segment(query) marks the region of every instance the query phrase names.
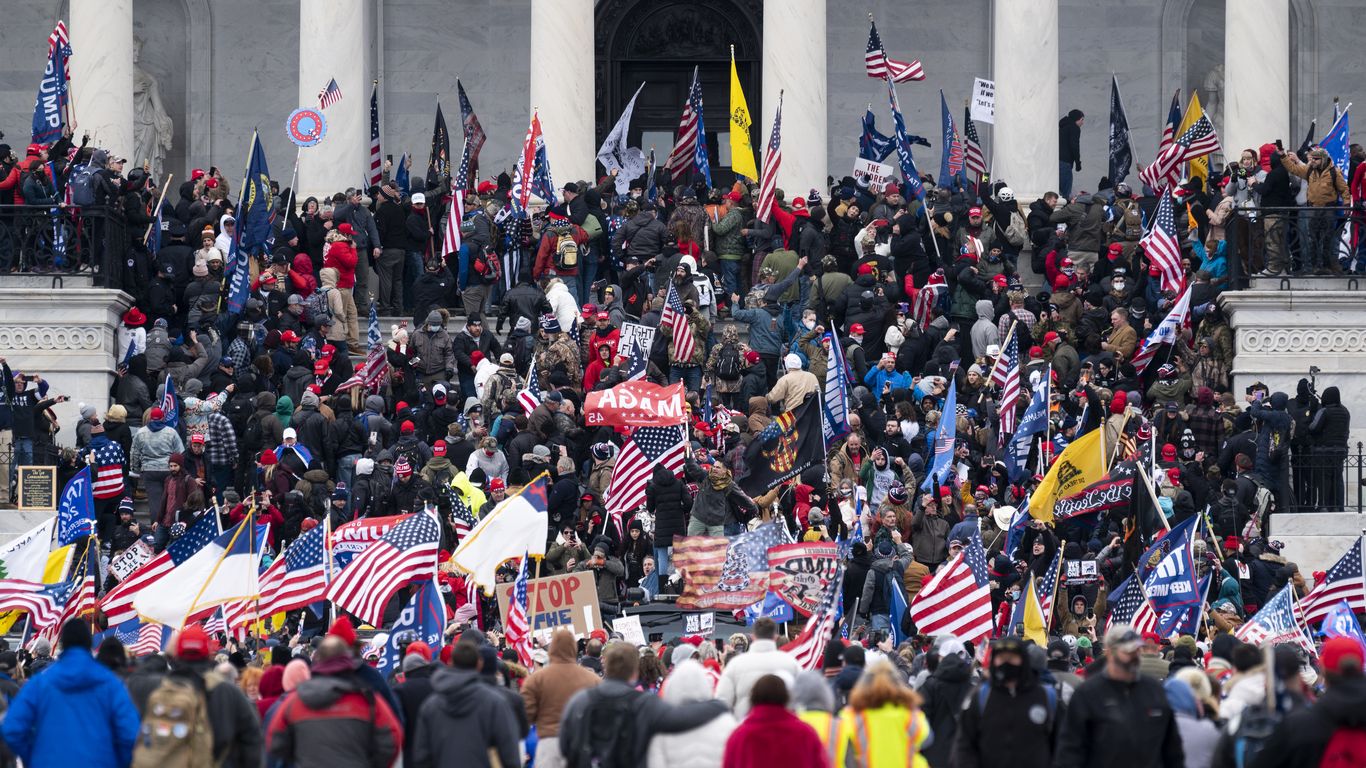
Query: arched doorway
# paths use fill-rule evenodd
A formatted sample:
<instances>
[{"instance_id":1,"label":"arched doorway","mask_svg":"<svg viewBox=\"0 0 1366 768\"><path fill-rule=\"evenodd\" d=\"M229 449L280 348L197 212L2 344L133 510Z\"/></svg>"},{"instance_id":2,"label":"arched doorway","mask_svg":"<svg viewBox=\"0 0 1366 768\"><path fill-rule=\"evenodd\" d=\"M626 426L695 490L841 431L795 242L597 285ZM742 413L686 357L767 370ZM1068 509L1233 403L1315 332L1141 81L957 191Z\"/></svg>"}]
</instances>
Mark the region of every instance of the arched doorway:
<instances>
[{"instance_id":1,"label":"arched doorway","mask_svg":"<svg viewBox=\"0 0 1366 768\"><path fill-rule=\"evenodd\" d=\"M737 70L755 126L751 127L751 144L759 148L758 132L761 82L762 0L598 0L595 11L596 139L601 143L640 84L646 83L635 105L629 140L648 154L653 145L657 162L661 166L671 149L694 69L698 66L703 91L704 117L714 185L728 184L735 178L730 169L728 131L730 46L734 46Z\"/></svg>"}]
</instances>

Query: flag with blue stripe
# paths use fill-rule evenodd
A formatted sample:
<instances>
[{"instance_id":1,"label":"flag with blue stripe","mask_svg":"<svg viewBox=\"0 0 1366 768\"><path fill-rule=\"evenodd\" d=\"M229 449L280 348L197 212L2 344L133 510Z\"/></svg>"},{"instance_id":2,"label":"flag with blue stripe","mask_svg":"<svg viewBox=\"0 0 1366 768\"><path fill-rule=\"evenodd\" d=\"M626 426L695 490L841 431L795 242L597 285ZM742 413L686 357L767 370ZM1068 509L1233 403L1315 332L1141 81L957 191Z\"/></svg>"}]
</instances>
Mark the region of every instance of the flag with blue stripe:
<instances>
[{"instance_id":1,"label":"flag with blue stripe","mask_svg":"<svg viewBox=\"0 0 1366 768\"><path fill-rule=\"evenodd\" d=\"M827 330L823 336L828 345L829 353L826 370L822 403L822 424L827 443L831 443L849 433L851 429L848 420L848 376L844 354L837 334Z\"/></svg>"},{"instance_id":2,"label":"flag with blue stripe","mask_svg":"<svg viewBox=\"0 0 1366 768\"><path fill-rule=\"evenodd\" d=\"M1039 385L1033 388L1029 406L1017 425L1013 437L1006 447L1006 461L1010 482L1017 483L1029 474L1028 460L1035 436L1046 431L1048 425L1050 388L1051 384L1048 376L1041 376Z\"/></svg>"},{"instance_id":3,"label":"flag with blue stripe","mask_svg":"<svg viewBox=\"0 0 1366 768\"><path fill-rule=\"evenodd\" d=\"M888 79L889 100L892 112L897 153L906 189L903 195L907 200L920 200L924 198L924 188L911 153L909 137L906 130L904 119L900 109L893 80Z\"/></svg>"},{"instance_id":4,"label":"flag with blue stripe","mask_svg":"<svg viewBox=\"0 0 1366 768\"><path fill-rule=\"evenodd\" d=\"M956 385L955 378L958 362L954 361L950 368L947 384L948 391L940 420L933 436L933 465L921 485L921 490L927 490L942 485L952 468L956 431L957 408L956 399Z\"/></svg>"}]
</instances>

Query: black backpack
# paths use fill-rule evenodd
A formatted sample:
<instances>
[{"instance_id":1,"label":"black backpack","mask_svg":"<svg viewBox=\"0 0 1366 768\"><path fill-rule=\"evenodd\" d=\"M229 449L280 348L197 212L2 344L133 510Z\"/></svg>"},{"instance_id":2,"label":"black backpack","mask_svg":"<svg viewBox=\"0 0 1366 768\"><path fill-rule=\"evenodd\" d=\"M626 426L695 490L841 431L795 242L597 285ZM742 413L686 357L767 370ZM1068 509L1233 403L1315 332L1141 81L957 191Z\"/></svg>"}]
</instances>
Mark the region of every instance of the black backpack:
<instances>
[{"instance_id":1,"label":"black backpack","mask_svg":"<svg viewBox=\"0 0 1366 768\"><path fill-rule=\"evenodd\" d=\"M77 167L70 177L68 184L72 194L72 203L77 206L90 206L96 204L95 195L96 182L95 174L98 169L92 164L87 164Z\"/></svg>"},{"instance_id":2,"label":"black backpack","mask_svg":"<svg viewBox=\"0 0 1366 768\"><path fill-rule=\"evenodd\" d=\"M718 377L724 380L731 381L739 380L742 375L742 358L740 354L738 345L733 343L724 343L719 350L716 369Z\"/></svg>"},{"instance_id":3,"label":"black backpack","mask_svg":"<svg viewBox=\"0 0 1366 768\"><path fill-rule=\"evenodd\" d=\"M588 691L585 710L579 720L575 754L569 756L568 762L571 768L634 768L636 764L636 697L629 695L608 697L596 689Z\"/></svg>"}]
</instances>

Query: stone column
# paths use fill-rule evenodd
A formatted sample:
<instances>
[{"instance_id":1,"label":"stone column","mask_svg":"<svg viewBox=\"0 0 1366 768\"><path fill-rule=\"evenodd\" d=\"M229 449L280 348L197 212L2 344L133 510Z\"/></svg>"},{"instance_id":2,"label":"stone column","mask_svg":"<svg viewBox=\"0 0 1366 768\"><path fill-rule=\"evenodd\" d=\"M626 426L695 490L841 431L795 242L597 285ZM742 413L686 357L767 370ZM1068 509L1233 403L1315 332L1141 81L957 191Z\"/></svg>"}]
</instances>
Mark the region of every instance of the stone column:
<instances>
[{"instance_id":1,"label":"stone column","mask_svg":"<svg viewBox=\"0 0 1366 768\"><path fill-rule=\"evenodd\" d=\"M1216 122L1225 158L1235 161L1243 148L1255 148L1279 138L1289 146L1298 145L1289 134L1290 98L1290 57L1289 0L1226 0L1223 113L1222 122Z\"/></svg>"},{"instance_id":2,"label":"stone column","mask_svg":"<svg viewBox=\"0 0 1366 768\"><path fill-rule=\"evenodd\" d=\"M133 39L133 0L70 0L70 35L73 54L70 60L76 136L89 131L93 146L107 148L117 155L129 158L128 171L140 166L141 158L134 159L134 106L132 97L134 84Z\"/></svg>"},{"instance_id":3,"label":"stone column","mask_svg":"<svg viewBox=\"0 0 1366 768\"><path fill-rule=\"evenodd\" d=\"M762 110L752 117L758 129L757 160L761 166L771 132L780 91L784 94L781 131L782 161L777 182L789 201L799 195L805 197L813 187L825 194L828 159L827 68L826 0L764 0ZM726 104L710 107L706 115L708 130L728 131Z\"/></svg>"},{"instance_id":4,"label":"stone column","mask_svg":"<svg viewBox=\"0 0 1366 768\"><path fill-rule=\"evenodd\" d=\"M344 97L326 109L327 134L319 145L301 150L297 198L334 193L359 185L369 174L370 118L369 111L372 82L366 73L369 45L365 0L299 0L299 105L318 107L318 94L330 77L335 77ZM285 187L292 169L292 142L272 140L266 144L273 174ZM263 134L282 137L284 114L277 125L261 125ZM272 153L270 147L282 147Z\"/></svg>"},{"instance_id":5,"label":"stone column","mask_svg":"<svg viewBox=\"0 0 1366 768\"><path fill-rule=\"evenodd\" d=\"M992 177L1008 182L1018 198L1036 199L1058 186L1058 121L1062 115L1059 109L1058 71L1059 63L1058 0L1040 0L1023 4L1014 0L996 0L993 4L993 70L996 93L995 116L991 145ZM1074 183L1074 188L1086 188L1084 184Z\"/></svg>"},{"instance_id":6,"label":"stone column","mask_svg":"<svg viewBox=\"0 0 1366 768\"><path fill-rule=\"evenodd\" d=\"M532 109L538 111L554 182L557 188L570 181L595 179L596 145L593 105L596 101L593 49L594 33L594 0L532 0L530 39L530 97L528 113L517 125L517 139L519 147ZM571 47L576 53L566 55L566 41L574 41ZM459 144L452 138L452 153L459 153ZM454 125L459 125L458 110Z\"/></svg>"}]
</instances>

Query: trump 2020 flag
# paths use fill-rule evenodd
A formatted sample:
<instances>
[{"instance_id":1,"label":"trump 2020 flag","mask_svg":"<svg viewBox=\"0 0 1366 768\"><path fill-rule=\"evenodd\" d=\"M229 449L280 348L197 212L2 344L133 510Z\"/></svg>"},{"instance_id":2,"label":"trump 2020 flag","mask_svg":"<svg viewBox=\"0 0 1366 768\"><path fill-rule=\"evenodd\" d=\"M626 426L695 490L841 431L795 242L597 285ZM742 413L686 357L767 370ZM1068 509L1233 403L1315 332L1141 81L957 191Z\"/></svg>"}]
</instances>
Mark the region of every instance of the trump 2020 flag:
<instances>
[{"instance_id":1,"label":"trump 2020 flag","mask_svg":"<svg viewBox=\"0 0 1366 768\"><path fill-rule=\"evenodd\" d=\"M447 620L446 606L434 579L422 583L391 628L377 668L385 680L392 673L401 668L400 641L413 637L434 649L440 649L443 630Z\"/></svg>"},{"instance_id":2,"label":"trump 2020 flag","mask_svg":"<svg viewBox=\"0 0 1366 768\"><path fill-rule=\"evenodd\" d=\"M920 200L924 198L924 188L911 153L910 139L907 133L903 116L900 109L893 80L888 79L889 98L894 124L894 139L905 188L903 196L908 200Z\"/></svg>"},{"instance_id":3,"label":"trump 2020 flag","mask_svg":"<svg viewBox=\"0 0 1366 768\"><path fill-rule=\"evenodd\" d=\"M250 531L254 516L250 514L237 525L220 535L188 559L139 591L132 602L138 616L175 628L184 626L188 618L206 608L258 595L260 590L258 576L261 550Z\"/></svg>"},{"instance_id":4,"label":"trump 2020 flag","mask_svg":"<svg viewBox=\"0 0 1366 768\"><path fill-rule=\"evenodd\" d=\"M643 82L622 113L619 119L598 150L597 159L609 173L618 171L615 181L616 194L628 194L631 181L643 174L646 168L645 155L641 149L627 146L627 136L635 102L644 86Z\"/></svg>"},{"instance_id":5,"label":"trump 2020 flag","mask_svg":"<svg viewBox=\"0 0 1366 768\"><path fill-rule=\"evenodd\" d=\"M1366 648L1366 639L1350 605L1347 600L1342 600L1332 608L1321 624L1321 633L1326 637L1347 637L1353 639Z\"/></svg>"},{"instance_id":6,"label":"trump 2020 flag","mask_svg":"<svg viewBox=\"0 0 1366 768\"><path fill-rule=\"evenodd\" d=\"M1195 516L1180 524L1151 549L1146 561L1152 567L1144 579L1144 589L1154 613L1159 617L1158 632L1165 637L1172 633L1173 625L1184 615L1184 609L1198 606L1203 598L1199 590L1191 544L1191 539L1194 523L1199 517Z\"/></svg>"},{"instance_id":7,"label":"trump 2020 flag","mask_svg":"<svg viewBox=\"0 0 1366 768\"><path fill-rule=\"evenodd\" d=\"M956 435L956 390L955 377L957 366L956 362L951 366L947 384L948 390L941 418L934 437L932 466L921 485L921 490L926 490L941 485L951 469Z\"/></svg>"},{"instance_id":8,"label":"trump 2020 flag","mask_svg":"<svg viewBox=\"0 0 1366 768\"><path fill-rule=\"evenodd\" d=\"M51 144L61 138L66 122L66 109L68 101L67 59L71 54L71 48L64 42L56 41L51 46L36 98L32 126L32 143Z\"/></svg>"},{"instance_id":9,"label":"trump 2020 flag","mask_svg":"<svg viewBox=\"0 0 1366 768\"><path fill-rule=\"evenodd\" d=\"M164 392L161 404L163 415L162 422L168 427L175 429L179 424L179 401L176 394L173 377L167 376L165 382Z\"/></svg>"},{"instance_id":10,"label":"trump 2020 flag","mask_svg":"<svg viewBox=\"0 0 1366 768\"><path fill-rule=\"evenodd\" d=\"M942 89L941 92L941 113L942 139L943 143L940 170L940 184L946 186L959 186L965 180L963 176L965 154L964 148Z\"/></svg>"},{"instance_id":11,"label":"trump 2020 flag","mask_svg":"<svg viewBox=\"0 0 1366 768\"><path fill-rule=\"evenodd\" d=\"M496 570L503 562L525 555L541 557L545 554L548 525L547 496L548 474L544 472L517 494L502 501L464 537L451 558L451 562L460 570L471 575L476 583L491 593L496 581Z\"/></svg>"},{"instance_id":12,"label":"trump 2020 flag","mask_svg":"<svg viewBox=\"0 0 1366 768\"><path fill-rule=\"evenodd\" d=\"M848 396L847 392L848 378L845 359L837 334L827 331L824 335L829 351L824 387L823 408L823 427L827 444L839 439L850 432L848 420Z\"/></svg>"},{"instance_id":13,"label":"trump 2020 flag","mask_svg":"<svg viewBox=\"0 0 1366 768\"><path fill-rule=\"evenodd\" d=\"M59 545L71 544L81 539L92 535L95 518L93 506L92 480L90 467L86 466L74 475L64 487L59 504L57 519Z\"/></svg>"}]
</instances>

